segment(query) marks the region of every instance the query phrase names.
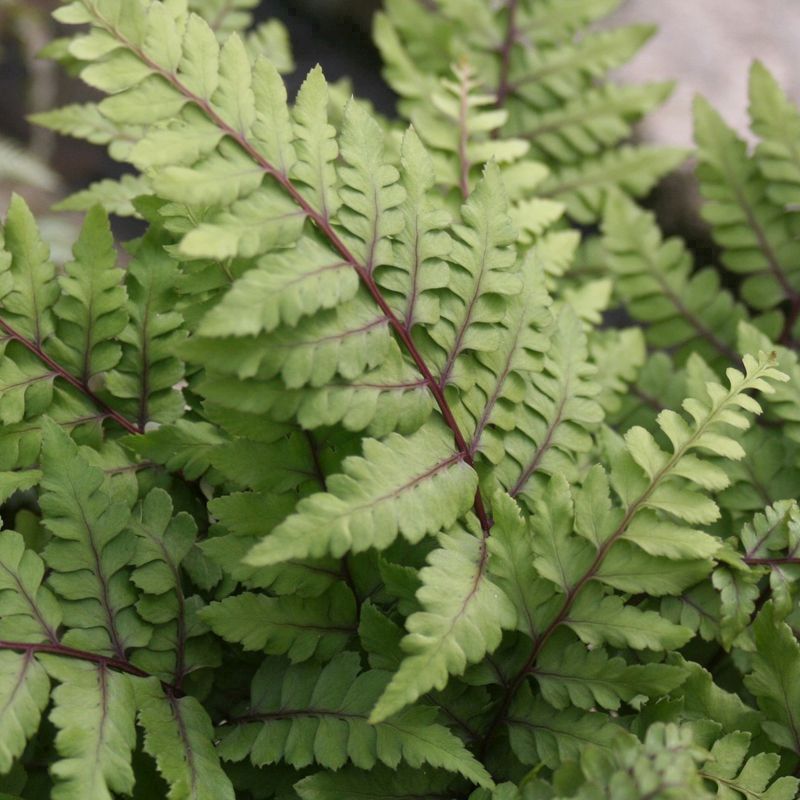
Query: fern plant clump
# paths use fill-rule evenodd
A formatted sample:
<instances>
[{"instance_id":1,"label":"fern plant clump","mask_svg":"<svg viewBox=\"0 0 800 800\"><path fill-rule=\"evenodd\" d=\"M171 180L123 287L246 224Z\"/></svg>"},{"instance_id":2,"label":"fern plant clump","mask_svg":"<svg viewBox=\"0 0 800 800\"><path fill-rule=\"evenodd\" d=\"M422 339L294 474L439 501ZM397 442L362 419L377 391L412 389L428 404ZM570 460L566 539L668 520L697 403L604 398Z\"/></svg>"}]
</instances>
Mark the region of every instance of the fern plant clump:
<instances>
[{"instance_id":1,"label":"fern plant clump","mask_svg":"<svg viewBox=\"0 0 800 800\"><path fill-rule=\"evenodd\" d=\"M77 32L50 49L104 97L36 116L37 123L104 146L131 169L119 180L91 185L62 205L88 212L69 264L55 264L23 199L14 197L2 229L0 263L0 791L18 798L208 800L441 798L469 800L795 798L800 767L798 610L800 368L796 352L800 289L795 257L800 115L763 66L753 67L751 109L759 145L752 153L704 100L695 109L704 213L736 279L724 291L715 267L695 268L683 243L665 238L637 201L687 154L628 143L632 124L668 96L669 85L617 86L607 76L652 34L642 27L595 32L591 24L614 10L615 0L506 0L390 0L374 31L404 122L385 119L315 67L290 101L283 76L294 68L287 34L276 21L253 27L254 0L72 0L54 14ZM137 216L147 230L119 253L107 214ZM607 330L602 315L623 305L635 326Z\"/></svg>"}]
</instances>

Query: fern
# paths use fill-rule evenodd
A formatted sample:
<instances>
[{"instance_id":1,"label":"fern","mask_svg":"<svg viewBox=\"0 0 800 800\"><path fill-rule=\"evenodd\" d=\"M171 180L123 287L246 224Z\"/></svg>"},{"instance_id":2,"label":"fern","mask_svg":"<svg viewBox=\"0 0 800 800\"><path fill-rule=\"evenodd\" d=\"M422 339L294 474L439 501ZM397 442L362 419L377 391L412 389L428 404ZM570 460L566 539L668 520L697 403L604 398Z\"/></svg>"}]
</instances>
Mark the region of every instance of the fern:
<instances>
[{"instance_id":1,"label":"fern","mask_svg":"<svg viewBox=\"0 0 800 800\"><path fill-rule=\"evenodd\" d=\"M484 0L388 0L375 33L409 130L379 116L313 69L291 102L283 76L293 65L284 30L273 22L252 30L254 0L75 0L55 12L62 23L83 26L65 46L82 77L106 98L38 117L41 123L106 146L134 171L66 201L89 212L68 265L56 267L25 204L14 198L1 233L0 301L0 791L74 799L148 796L184 799L456 797L477 800L620 797L796 797L796 673L798 379L793 279L793 109L761 67L754 69L753 124L762 141L751 154L706 106L699 104L700 177L714 234L743 283L723 282L711 266L695 273L688 251L634 204L684 153L626 144L636 120L667 97L668 85L617 87L607 77L651 36L650 28L589 29L617 6L613 0L512 0L496 8ZM106 215L96 203L143 221L121 269ZM598 330L611 303L622 304L639 328ZM567 224L600 222L602 240Z\"/></svg>"},{"instance_id":2,"label":"fern","mask_svg":"<svg viewBox=\"0 0 800 800\"><path fill-rule=\"evenodd\" d=\"M445 79L453 61L462 56L481 78L482 94L495 99L494 117L486 116L486 127L493 125L492 138L485 143L473 142L467 116L462 115L462 152L477 151L485 161L494 156L499 162L525 154L524 143L554 173L539 191L564 201L571 215L582 222L598 218L608 188L620 188L637 196L645 195L657 180L685 158L679 150L615 149L630 136L631 124L669 97L670 84L619 87L608 81L608 73L634 56L654 31L645 25L588 33L589 24L609 14L617 3L575 2L561 7L554 3L508 1L493 15L484 2L469 3L466 9L453 2L438 0L415 10L403 1L388 2L376 22L376 40L384 59L386 78L402 99L400 110L424 132L431 125L432 105L441 110L445 103L436 100L436 78ZM444 137L456 139L442 129L427 142L440 149ZM465 110L473 107L465 92ZM454 102L451 118L458 119Z\"/></svg>"}]
</instances>

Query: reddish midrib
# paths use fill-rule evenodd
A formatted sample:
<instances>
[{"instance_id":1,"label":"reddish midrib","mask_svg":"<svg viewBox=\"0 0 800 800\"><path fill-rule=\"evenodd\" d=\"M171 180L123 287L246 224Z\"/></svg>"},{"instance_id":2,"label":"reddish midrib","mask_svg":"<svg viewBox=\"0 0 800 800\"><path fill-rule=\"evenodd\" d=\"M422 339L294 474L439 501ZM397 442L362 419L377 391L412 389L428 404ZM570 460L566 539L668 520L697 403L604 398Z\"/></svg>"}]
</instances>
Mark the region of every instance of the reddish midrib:
<instances>
[{"instance_id":1,"label":"reddish midrib","mask_svg":"<svg viewBox=\"0 0 800 800\"><path fill-rule=\"evenodd\" d=\"M0 330L4 331L10 339L18 342L49 368L54 374L67 382L85 396L101 411L104 416L113 420L131 434L136 434L140 432L136 425L128 420L105 403L86 385L56 362L38 345L25 337L4 320L0 319Z\"/></svg>"}]
</instances>

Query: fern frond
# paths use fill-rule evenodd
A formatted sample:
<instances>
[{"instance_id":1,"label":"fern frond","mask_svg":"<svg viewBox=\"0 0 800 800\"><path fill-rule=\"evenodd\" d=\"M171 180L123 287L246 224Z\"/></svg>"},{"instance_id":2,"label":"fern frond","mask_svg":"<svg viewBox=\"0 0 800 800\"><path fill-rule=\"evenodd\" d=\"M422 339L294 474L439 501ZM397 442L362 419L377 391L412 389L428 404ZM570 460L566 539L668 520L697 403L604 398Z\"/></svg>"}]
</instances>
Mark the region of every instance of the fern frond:
<instances>
[{"instance_id":1,"label":"fern frond","mask_svg":"<svg viewBox=\"0 0 800 800\"><path fill-rule=\"evenodd\" d=\"M0 642L58 642L56 632L61 622L61 613L57 599L47 587L42 586L44 567L42 560L35 554L25 548L23 537L14 532L4 531L0 537ZM31 652L17 653L2 648L0 655L0 774L8 774L15 760L20 757L29 739L38 730L41 718L50 697L50 683L47 673Z\"/></svg>"},{"instance_id":2,"label":"fern frond","mask_svg":"<svg viewBox=\"0 0 800 800\"><path fill-rule=\"evenodd\" d=\"M599 183L639 194L647 191L658 178L686 156L665 149L646 154L632 151L624 158L631 168L616 169L612 148L629 135L631 123L667 98L668 84L618 88L606 80L609 72L632 58L654 32L650 26L631 26L596 32L589 27L592 22L611 13L617 4L608 0L570 0L567 4L505 2L495 14L480 2L466 4L439 0L430 6L413 8L404 2L390 2L376 20L375 38L384 60L386 79L401 97L400 112L423 128L437 119L432 107L441 108L442 103L430 100L441 92L436 83L447 79L454 56L463 56L483 82L476 90L494 100L492 140L479 145L482 152L520 156L524 154L522 139L531 139L533 153L559 174L571 164L574 169L550 181L551 190L562 191L570 212L583 222L597 219L603 192L593 185ZM440 148L446 140L451 151L467 153L471 137L464 136L458 149L452 132L466 127L457 125L427 143ZM525 167L527 194L534 186L530 162L519 162L507 171ZM458 120L457 105L451 102L451 118ZM578 183L587 187L579 194L571 188ZM460 180L462 187L469 172L468 165ZM451 171L450 186L456 185Z\"/></svg>"},{"instance_id":3,"label":"fern frond","mask_svg":"<svg viewBox=\"0 0 800 800\"><path fill-rule=\"evenodd\" d=\"M473 522L467 529L456 529L438 536L440 547L429 556L428 565L418 573L422 584L416 596L423 610L409 616L406 622L408 633L401 643L406 656L369 717L372 722L382 721L434 688L443 690L450 674L461 675L468 664L477 662L499 645L503 629L514 627L516 615L512 605L501 591L486 575L487 549L478 525Z\"/></svg>"},{"instance_id":4,"label":"fern frond","mask_svg":"<svg viewBox=\"0 0 800 800\"><path fill-rule=\"evenodd\" d=\"M136 740L134 692L130 677L110 670L105 666L41 656L48 671L60 684L53 692L54 707L49 717L58 730L55 746L62 758L51 767L51 773L56 781L52 796L61 800L75 800L86 797L95 797L101 800L112 800L114 793L131 794L135 781L131 759Z\"/></svg>"},{"instance_id":5,"label":"fern frond","mask_svg":"<svg viewBox=\"0 0 800 800\"><path fill-rule=\"evenodd\" d=\"M129 322L119 336L123 353L119 364L105 376L105 387L112 396L120 401L120 407L131 418L137 421L138 431L142 432L149 421L170 422L182 415L184 403L181 393L175 387L183 377L184 371L183 363L176 357L176 351L185 336L182 326L183 320L180 314L174 310L175 298L176 264L164 252L157 241L146 237L140 244L127 270L125 284L129 299Z\"/></svg>"},{"instance_id":6,"label":"fern frond","mask_svg":"<svg viewBox=\"0 0 800 800\"><path fill-rule=\"evenodd\" d=\"M183 586L181 565L191 553L197 534L197 526L191 516L184 512L173 516L173 504L168 494L161 489L152 489L134 510L131 525L136 538L136 550L132 560L135 567L131 573L131 582L141 593L135 607L142 619L153 627L153 633L146 647L137 650L131 660L151 675L156 675L180 688L186 676L199 668L218 663L218 656L214 647L204 636L206 630L199 618L202 599L198 596L187 596Z\"/></svg>"},{"instance_id":7,"label":"fern frond","mask_svg":"<svg viewBox=\"0 0 800 800\"><path fill-rule=\"evenodd\" d=\"M0 774L6 775L11 769L14 763L22 754L28 741L38 730L41 718L50 698L50 682L46 671L30 653L20 654L2 650L0 654L0 746Z\"/></svg>"},{"instance_id":8,"label":"fern frond","mask_svg":"<svg viewBox=\"0 0 800 800\"><path fill-rule=\"evenodd\" d=\"M773 367L770 358L762 354L759 360L745 356L745 373L728 369L729 389L709 381L704 390L704 397L688 398L683 405L692 422L673 412L663 411L657 422L672 445L671 453L663 451L651 434L642 428L632 428L624 441L609 437L607 444L612 467L610 481L599 468L574 499L556 480L550 483L556 504L541 502L536 509L537 545L540 555L537 571L558 587L564 598L559 608L549 612L550 621L534 638L528 657L510 684L483 741L487 747L531 670L535 668L548 639L562 626L570 627L587 645L667 650L682 646L692 633L653 612L628 605L617 595L605 593L598 582L638 593L639 576L670 560L687 557L695 562L698 578L710 571L711 539L659 516L666 513L690 525L713 522L720 513L711 499L688 488L694 485L714 490L726 487L728 479L723 470L698 457L704 451L723 458L741 459L744 450L727 431L747 429L749 421L742 411L758 413L761 408L747 392L753 388L771 391L768 381L787 379ZM682 531L684 548L669 551L648 540L655 519L669 529ZM662 590L675 595L687 586L680 571L674 583L668 579ZM609 494L610 486L618 496L622 507L613 507ZM562 563L561 558L568 544L570 557ZM573 527L581 539L569 538Z\"/></svg>"},{"instance_id":9,"label":"fern frond","mask_svg":"<svg viewBox=\"0 0 800 800\"><path fill-rule=\"evenodd\" d=\"M584 27L610 14L620 5L619 0L565 0L561 2L554 0L544 0L544 2L531 4L527 7L523 6L519 12L518 24L521 34L530 35L537 44L556 45L578 32Z\"/></svg>"},{"instance_id":10,"label":"fern frond","mask_svg":"<svg viewBox=\"0 0 800 800\"><path fill-rule=\"evenodd\" d=\"M136 701L140 709L139 721L144 731L144 750L155 759L160 773L170 787L169 800L235 800L233 786L220 765L218 753L213 742L214 731L207 713L195 697L178 697L165 693L155 678L136 683Z\"/></svg>"},{"instance_id":11,"label":"fern frond","mask_svg":"<svg viewBox=\"0 0 800 800\"><path fill-rule=\"evenodd\" d=\"M406 133L312 69L292 102L282 75L292 60L283 29L274 22L248 33L255 0L74 0L59 7L58 20L87 27L53 49L107 99L47 117L49 124L105 144L138 171L67 202L84 204L96 196L145 222L125 273L118 271L105 216L93 208L66 271L55 269L28 210L16 199L0 247L0 486L3 520L21 532L0 534L0 764L0 791L35 793L47 783L65 800L128 794L186 800L413 796L508 800L538 797L788 795L796 782L780 779L800 754L792 719L798 523L792 488L798 476L797 298L776 292L748 327L746 312L632 205L683 153L626 145L633 123L668 94L666 84L618 88L608 76L649 38L650 28L589 29L617 0L388 0L377 33L404 115L416 123ZM769 188L768 170L788 156L775 127L794 118L768 85L759 118L766 144L752 157L719 134L734 167L705 183L750 237L750 205L770 245L795 228L792 213ZM651 330L602 331L614 284L632 316ZM722 691L700 663L749 675L746 690ZM770 393L765 423L748 433L760 393ZM761 754L747 760L749 742L736 731L756 734ZM728 256L762 254L734 240ZM606 215L606 244L589 228ZM785 766L764 754L789 749ZM745 276L776 277L757 265Z\"/></svg>"},{"instance_id":12,"label":"fern frond","mask_svg":"<svg viewBox=\"0 0 800 800\"><path fill-rule=\"evenodd\" d=\"M469 378L459 374L458 361L462 353L491 350L498 342L490 336L479 336L479 332L491 324L503 321L511 297L521 289L521 281L514 268L518 256L511 246L515 240L515 232L508 214L508 201L496 165L488 165L483 178L462 208L464 224L454 226L455 238L450 256L450 282L440 301L440 319L428 332L440 352L435 353L439 375L439 384L443 387L452 382L459 386L469 385Z\"/></svg>"},{"instance_id":13,"label":"fern frond","mask_svg":"<svg viewBox=\"0 0 800 800\"><path fill-rule=\"evenodd\" d=\"M277 526L294 507L294 499L288 496L252 492L233 494L215 499L212 505L213 512L224 530L202 544L203 551L223 567L225 571L248 588L269 590L278 595L296 595L300 597L318 597L331 589L343 576L341 565L334 557L305 562L295 561L281 564L276 567L251 567L243 559L265 531Z\"/></svg>"},{"instance_id":14,"label":"fern frond","mask_svg":"<svg viewBox=\"0 0 800 800\"><path fill-rule=\"evenodd\" d=\"M126 161L132 147L142 135L141 129L137 127L128 128L124 126L117 126L101 113L97 104L93 103L67 105L58 109L33 114L28 118L34 123L64 135L82 139L96 145L107 145L112 159Z\"/></svg>"},{"instance_id":15,"label":"fern frond","mask_svg":"<svg viewBox=\"0 0 800 800\"><path fill-rule=\"evenodd\" d=\"M702 768L702 777L715 783L717 787L717 796L735 790L741 797L762 797L768 800L791 800L796 797L799 785L797 778L788 776L774 777L780 766L780 757L774 753L761 753L748 757L752 736L746 732L735 732L727 735L717 740L710 749L710 757Z\"/></svg>"},{"instance_id":16,"label":"fern frond","mask_svg":"<svg viewBox=\"0 0 800 800\"><path fill-rule=\"evenodd\" d=\"M433 163L437 182L448 189L459 189L462 199L467 199L474 187L476 173L491 161L501 164L515 163L529 151L529 145L520 138L503 138L490 136L507 122L508 111L495 109L495 96L481 92L476 73L466 57L452 68L452 76L443 77L432 96L414 108L410 115L412 125L433 154Z\"/></svg>"},{"instance_id":17,"label":"fern frond","mask_svg":"<svg viewBox=\"0 0 800 800\"><path fill-rule=\"evenodd\" d=\"M425 382L402 357L394 342L390 342L382 363L351 381L339 379L318 388L306 386L299 389L288 389L280 380L262 381L207 374L197 386L207 400L229 408L253 413L268 414L278 422L296 419L303 428L310 430L340 424L349 431L365 431L369 436L379 437L391 432L413 433L425 423L433 410L433 400Z\"/></svg>"},{"instance_id":18,"label":"fern frond","mask_svg":"<svg viewBox=\"0 0 800 800\"><path fill-rule=\"evenodd\" d=\"M608 757L612 754L619 739L625 736L622 729L612 722L609 717L600 712L586 713L574 708L564 711L555 710L540 698L536 698L526 689L519 693L508 718L510 745L522 763L532 765L540 762L550 767L575 758L587 742L596 750Z\"/></svg>"},{"instance_id":19,"label":"fern frond","mask_svg":"<svg viewBox=\"0 0 800 800\"><path fill-rule=\"evenodd\" d=\"M445 229L450 220L449 215L443 208L443 204L433 192L435 176L432 160L415 131L410 128L404 136L401 149L401 182L405 192L405 202L399 207L405 223L394 244L394 257L390 263L377 269L375 275L377 283L386 293L398 317L409 331L416 325L432 325L439 320L439 290L444 289L449 282L449 270L446 260L452 249L452 239Z\"/></svg>"},{"instance_id":20,"label":"fern frond","mask_svg":"<svg viewBox=\"0 0 800 800\"><path fill-rule=\"evenodd\" d=\"M625 198L619 197L607 204L603 224L605 248L610 269L615 276L615 288L629 313L638 321L645 323L648 342L653 347L676 350L679 359L689 352L697 352L713 357L724 357L728 363L736 363L739 357L733 347L738 323L746 314L727 291L721 289L718 273L709 268L693 273L692 257L679 239L663 240L652 215L640 209Z\"/></svg>"},{"instance_id":21,"label":"fern frond","mask_svg":"<svg viewBox=\"0 0 800 800\"><path fill-rule=\"evenodd\" d=\"M775 392L766 397L767 403L766 408L769 418L781 420L786 435L795 442L800 441L800 429L797 425L800 420L800 366L797 353L792 349L775 345L768 336L753 325L742 322L739 327L738 342L740 350L756 348L767 346L773 349L776 354L778 365L782 372L789 376L790 380L775 387Z\"/></svg>"},{"instance_id":22,"label":"fern frond","mask_svg":"<svg viewBox=\"0 0 800 800\"><path fill-rule=\"evenodd\" d=\"M756 648L751 673L745 677L745 685L756 697L767 719L762 723L764 731L773 742L795 753L800 752L800 729L797 718L798 699L796 685L791 678L800 658L800 648L789 626L774 619L775 610L772 603L767 603L759 614L753 626Z\"/></svg>"},{"instance_id":23,"label":"fern frond","mask_svg":"<svg viewBox=\"0 0 800 800\"><path fill-rule=\"evenodd\" d=\"M289 667L277 659L265 661L253 679L250 703L242 715L234 714L221 729L223 758L239 761L249 756L256 765L270 764L283 759L299 769L315 763L330 769L338 769L349 761L359 768L369 769L379 762L396 769L401 759L414 768L425 764L460 774L478 785L491 786L492 782L485 770L469 753L455 735L433 721L431 710L416 707L370 726L367 713L387 681L387 673L375 670L361 673L358 655L342 652L322 668L313 664ZM332 735L323 747L316 747L314 741L319 729L330 730Z\"/></svg>"},{"instance_id":24,"label":"fern frond","mask_svg":"<svg viewBox=\"0 0 800 800\"><path fill-rule=\"evenodd\" d=\"M785 207L797 206L800 196L800 122L800 111L791 101L773 76L761 62L755 61L751 69L749 84L749 111L753 132L761 138L756 150L756 162L760 171L767 182L766 191L772 201Z\"/></svg>"},{"instance_id":25,"label":"fern frond","mask_svg":"<svg viewBox=\"0 0 800 800\"><path fill-rule=\"evenodd\" d=\"M119 554L128 552L133 545L132 535L127 529L129 509L123 504L113 500L104 490L105 479L102 471L84 460L74 442L53 422L47 421L43 430L42 461L43 473L41 504L46 515L46 525L54 535L45 552L45 560L53 572L48 582L55 592L69 601L63 605L65 624L75 627L63 637L64 644L110 654L124 661L128 648L145 645L150 637L150 630L138 617L134 609L136 597L124 559Z\"/></svg>"},{"instance_id":26,"label":"fern frond","mask_svg":"<svg viewBox=\"0 0 800 800\"><path fill-rule=\"evenodd\" d=\"M107 217L100 208L96 207L87 215L81 235L74 247L75 261L65 265L65 275L59 279L61 295L54 308L58 335L53 345L53 355L83 383L87 384L99 373L115 368L121 356L121 349L115 341L124 328L127 320L125 291L121 285L122 273L117 267L112 235Z\"/></svg>"},{"instance_id":27,"label":"fern frond","mask_svg":"<svg viewBox=\"0 0 800 800\"><path fill-rule=\"evenodd\" d=\"M541 368L526 377L529 382L521 406L515 410L512 425L500 435L506 453L495 469L496 478L512 497L519 497L527 502L537 494L539 485L538 475L560 473L568 477L576 476L576 458L591 448L591 432L602 419L602 411L594 399L597 392L594 369L588 362L586 337L581 324L569 307L565 307L560 314Z\"/></svg>"},{"instance_id":28,"label":"fern frond","mask_svg":"<svg viewBox=\"0 0 800 800\"><path fill-rule=\"evenodd\" d=\"M758 310L771 309L783 300L795 300L800 292L795 266L798 249L793 231L792 217L769 200L764 181L753 158L748 155L746 143L729 127L707 101L699 97L695 102L695 135L699 152L698 176L705 203L701 212L711 226L715 240L724 248L723 263L734 272L745 275L741 290L743 299Z\"/></svg>"},{"instance_id":29,"label":"fern frond","mask_svg":"<svg viewBox=\"0 0 800 800\"><path fill-rule=\"evenodd\" d=\"M138 213L133 202L139 197L148 195L151 191L149 183L146 178L130 175L124 175L118 180L106 179L93 183L86 189L75 193L66 198L55 205L56 210L63 211L88 211L99 205L110 213L124 217L139 217Z\"/></svg>"},{"instance_id":30,"label":"fern frond","mask_svg":"<svg viewBox=\"0 0 800 800\"><path fill-rule=\"evenodd\" d=\"M274 598L262 594L242 593L212 604L201 611L200 616L218 636L229 642L240 643L245 650L257 650L272 655L286 655L293 664L312 659L327 661L343 650L356 632L356 606L352 592L344 584L335 584L330 591L313 598L287 596Z\"/></svg>"},{"instance_id":31,"label":"fern frond","mask_svg":"<svg viewBox=\"0 0 800 800\"><path fill-rule=\"evenodd\" d=\"M621 190L635 198L645 197L664 176L679 166L687 158L688 152L675 148L656 148L648 146L625 145L595 158L589 159L577 166L567 166L555 172L541 184L540 192L544 197L557 199L566 206L568 214L580 224L588 224L596 221L602 216L609 190Z\"/></svg>"},{"instance_id":32,"label":"fern frond","mask_svg":"<svg viewBox=\"0 0 800 800\"><path fill-rule=\"evenodd\" d=\"M321 310L333 308L354 297L358 288L358 278L351 265L313 238L303 237L295 249L277 253L264 260L254 269L248 271L202 321L197 333L203 336L244 336L272 332L282 325L296 327L304 317L313 315Z\"/></svg>"},{"instance_id":33,"label":"fern frond","mask_svg":"<svg viewBox=\"0 0 800 800\"><path fill-rule=\"evenodd\" d=\"M568 634L560 631L543 651L537 667L533 674L545 700L554 708L563 709L573 706L586 710L598 707L617 711L623 701L628 702L638 695L658 697L669 693L682 683L686 676L679 667L663 664L628 665L623 658L609 656L602 648L590 650Z\"/></svg>"},{"instance_id":34,"label":"fern frond","mask_svg":"<svg viewBox=\"0 0 800 800\"><path fill-rule=\"evenodd\" d=\"M53 307L58 296L58 286L55 279L55 268L49 257L49 249L41 238L33 216L24 201L17 195L11 200L4 228L5 247L11 257L9 266L3 273L3 331L13 337L17 334L39 347L54 330Z\"/></svg>"},{"instance_id":35,"label":"fern frond","mask_svg":"<svg viewBox=\"0 0 800 800\"><path fill-rule=\"evenodd\" d=\"M561 107L525 117L525 128L516 135L530 142L532 154L545 161L568 165L595 155L630 137L633 123L663 103L671 93L673 85L669 83L655 83L643 85L619 86L608 84L571 100Z\"/></svg>"},{"instance_id":36,"label":"fern frond","mask_svg":"<svg viewBox=\"0 0 800 800\"><path fill-rule=\"evenodd\" d=\"M247 560L253 565L268 565L299 558L320 557L329 554L340 556L349 551L359 552L370 547L387 548L400 533L410 542L419 541L424 535L437 532L451 525L468 510L473 499L478 477L458 454L454 454L449 438L439 425L429 424L407 439L391 433L383 442L366 440L363 446L364 456L345 459L343 473L328 478L329 491L311 496L298 504L297 511L252 550ZM418 513L423 506L431 514L426 518Z\"/></svg>"},{"instance_id":37,"label":"fern frond","mask_svg":"<svg viewBox=\"0 0 800 800\"><path fill-rule=\"evenodd\" d=\"M114 336L124 312L124 295L114 289L117 280L109 249L100 259L96 271L112 282L102 300L94 295L91 281L86 281L80 289L68 274L61 279L71 295L58 299L59 287L54 266L29 209L21 198L15 197L12 201L3 231L4 248L0 257L0 335L2 386L5 427L1 435L8 440L6 468L34 466L38 455L37 444L42 415L46 413L64 424L71 425L112 419L129 433L136 430L134 424L100 397L92 371L111 365L117 348L113 341L98 341L100 335ZM75 247L79 258L86 257L87 238ZM98 212L91 225L101 230L104 224ZM82 320L89 327L79 331L73 319ZM95 312L86 311L95 301L99 304ZM84 236L95 239L88 227Z\"/></svg>"},{"instance_id":38,"label":"fern frond","mask_svg":"<svg viewBox=\"0 0 800 800\"><path fill-rule=\"evenodd\" d=\"M544 277L530 260L518 270L522 285L517 296L510 299L503 324L501 341L495 350L477 352L471 364L466 357L456 366L459 385L471 387L462 394L459 410L466 418L461 427L469 435L471 453L480 453L493 463L500 461L505 454L504 437L517 428L518 405L526 403L525 386L533 375L541 370L541 354L548 349L546 330L551 320L548 310L549 298L544 289Z\"/></svg>"}]
</instances>

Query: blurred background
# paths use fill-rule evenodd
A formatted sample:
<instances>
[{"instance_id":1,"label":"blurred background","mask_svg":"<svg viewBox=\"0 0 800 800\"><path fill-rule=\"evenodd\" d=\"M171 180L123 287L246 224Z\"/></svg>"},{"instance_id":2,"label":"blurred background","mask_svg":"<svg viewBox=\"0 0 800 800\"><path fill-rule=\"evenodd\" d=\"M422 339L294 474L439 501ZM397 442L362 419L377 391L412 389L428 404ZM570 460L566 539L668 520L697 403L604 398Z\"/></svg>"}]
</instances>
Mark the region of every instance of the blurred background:
<instances>
[{"instance_id":1,"label":"blurred background","mask_svg":"<svg viewBox=\"0 0 800 800\"><path fill-rule=\"evenodd\" d=\"M738 129L746 133L746 86L748 65L753 58L761 58L796 98L800 97L800 0L629 0L609 24L625 21L656 22L661 32L623 72L641 80L676 78L680 85L671 101L644 124L639 136L657 142L684 145L691 144L690 102L695 92L705 93ZM0 0L0 214L12 190L22 193L40 215L46 213L55 200L94 181L119 174L120 166L109 159L101 148L60 137L27 124L25 114L91 98L89 91L76 79L67 77L57 65L35 57L42 47L60 32L49 16L58 0ZM380 62L370 38L371 20L380 0L264 0L256 12L260 20L276 16L288 26L298 67L289 89L298 85L304 73L318 61L331 79L350 76L356 93L371 99L382 112L392 114L394 99L380 77ZM56 237L59 226L71 224L68 217L56 216L46 221ZM674 187L672 202L681 205L688 192Z\"/></svg>"}]
</instances>

